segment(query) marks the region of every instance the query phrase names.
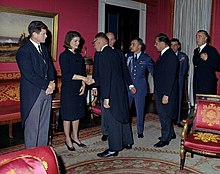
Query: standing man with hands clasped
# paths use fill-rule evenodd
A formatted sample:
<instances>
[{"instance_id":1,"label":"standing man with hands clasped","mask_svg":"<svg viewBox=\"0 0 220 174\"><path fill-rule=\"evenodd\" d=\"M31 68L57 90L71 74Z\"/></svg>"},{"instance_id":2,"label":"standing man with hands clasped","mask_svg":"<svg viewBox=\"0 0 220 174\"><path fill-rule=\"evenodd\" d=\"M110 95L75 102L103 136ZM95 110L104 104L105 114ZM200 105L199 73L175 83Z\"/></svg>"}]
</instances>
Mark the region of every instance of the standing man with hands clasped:
<instances>
[{"instance_id":1,"label":"standing man with hands clasped","mask_svg":"<svg viewBox=\"0 0 220 174\"><path fill-rule=\"evenodd\" d=\"M44 146L48 145L48 136L51 107L52 94L55 88L54 78L55 79L54 70L48 50L45 46L40 43L44 43L47 36L47 26L41 21L33 21L28 25L29 38L24 40L22 45L19 49L16 55L16 60L21 73L20 88L20 100L21 112L22 124L24 128L24 134L25 148L29 148L39 146Z\"/></svg>"},{"instance_id":2,"label":"standing man with hands clasped","mask_svg":"<svg viewBox=\"0 0 220 174\"><path fill-rule=\"evenodd\" d=\"M161 137L158 138L160 141L153 146L159 148L169 144L170 140L176 138L174 130L173 123L176 117L177 112L178 100L178 92L179 94L178 85L179 62L173 50L169 47L170 43L168 36L162 33L161 33L156 36L155 41L155 45L156 49L160 52L160 55L156 62L154 74L154 82L156 102L156 108L160 119L161 125Z\"/></svg>"}]
</instances>

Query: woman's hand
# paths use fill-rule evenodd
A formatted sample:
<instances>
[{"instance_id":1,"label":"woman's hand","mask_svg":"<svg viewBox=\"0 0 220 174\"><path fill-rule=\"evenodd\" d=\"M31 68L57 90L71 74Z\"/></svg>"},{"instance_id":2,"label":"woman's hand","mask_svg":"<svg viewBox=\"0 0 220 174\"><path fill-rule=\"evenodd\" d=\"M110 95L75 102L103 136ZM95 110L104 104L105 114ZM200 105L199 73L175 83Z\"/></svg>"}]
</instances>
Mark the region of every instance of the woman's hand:
<instances>
[{"instance_id":1,"label":"woman's hand","mask_svg":"<svg viewBox=\"0 0 220 174\"><path fill-rule=\"evenodd\" d=\"M82 80L82 85L80 89L80 95L79 93L80 96L84 94L85 92L85 84Z\"/></svg>"}]
</instances>

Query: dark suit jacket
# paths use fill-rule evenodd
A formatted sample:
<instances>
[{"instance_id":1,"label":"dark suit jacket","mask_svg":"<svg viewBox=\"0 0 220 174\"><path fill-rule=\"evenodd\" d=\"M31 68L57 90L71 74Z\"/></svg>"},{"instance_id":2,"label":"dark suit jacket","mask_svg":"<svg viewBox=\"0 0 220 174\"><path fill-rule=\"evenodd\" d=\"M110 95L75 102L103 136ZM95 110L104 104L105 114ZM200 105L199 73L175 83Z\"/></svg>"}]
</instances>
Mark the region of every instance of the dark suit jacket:
<instances>
[{"instance_id":1,"label":"dark suit jacket","mask_svg":"<svg viewBox=\"0 0 220 174\"><path fill-rule=\"evenodd\" d=\"M30 41L31 40L26 39L23 44L19 49L16 55L16 60L21 73L20 88L20 100L22 124L24 124L25 121L31 109L39 95L41 91L42 90L46 90L48 86L50 81L55 79L54 73L55 71L51 61L51 58L49 54L48 50L45 46L41 45L43 56L41 55L35 47ZM43 59L45 60L46 64L44 63Z\"/></svg>"},{"instance_id":2,"label":"dark suit jacket","mask_svg":"<svg viewBox=\"0 0 220 174\"><path fill-rule=\"evenodd\" d=\"M178 88L178 78L179 66L179 62L177 57L170 47L169 49L165 51L161 57L159 57L157 61L155 66L154 77L154 83L155 91L158 103L162 101L163 94L169 97L169 102L166 106L164 105L168 114L171 118L175 118L177 113L178 93L179 93Z\"/></svg>"},{"instance_id":3,"label":"dark suit jacket","mask_svg":"<svg viewBox=\"0 0 220 174\"><path fill-rule=\"evenodd\" d=\"M218 80L215 73L216 71L220 71L220 56L218 52L214 47L207 44L201 51L199 54L198 49L197 47L194 51L193 61L194 67L194 77L193 82L194 94L216 94L217 92L217 80ZM208 55L208 59L205 61L200 58L200 54L203 53L207 53Z\"/></svg>"},{"instance_id":4,"label":"dark suit jacket","mask_svg":"<svg viewBox=\"0 0 220 174\"><path fill-rule=\"evenodd\" d=\"M93 68L92 77L95 81L95 83L91 86L94 88L98 88L99 84L99 76L98 71L99 59L98 61L100 52L97 52L96 50L94 57L94 61Z\"/></svg>"},{"instance_id":5,"label":"dark suit jacket","mask_svg":"<svg viewBox=\"0 0 220 174\"><path fill-rule=\"evenodd\" d=\"M98 62L98 67L99 85L99 91L100 99L102 100L106 99L110 99L110 109L112 113L112 116L118 121L122 123L128 123L129 121L129 113L128 104L127 91L121 66L122 64L122 60L119 56L117 52L107 45L99 54Z\"/></svg>"}]
</instances>

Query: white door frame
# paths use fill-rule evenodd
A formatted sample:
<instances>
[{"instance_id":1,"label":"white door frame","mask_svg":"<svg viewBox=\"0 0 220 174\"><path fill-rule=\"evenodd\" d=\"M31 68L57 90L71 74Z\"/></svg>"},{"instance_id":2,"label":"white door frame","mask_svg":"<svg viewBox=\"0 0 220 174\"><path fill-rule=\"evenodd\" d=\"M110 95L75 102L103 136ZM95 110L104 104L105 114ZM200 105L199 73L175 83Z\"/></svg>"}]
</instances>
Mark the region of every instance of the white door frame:
<instances>
[{"instance_id":1,"label":"white door frame","mask_svg":"<svg viewBox=\"0 0 220 174\"><path fill-rule=\"evenodd\" d=\"M98 5L98 32L105 32L105 4L113 5L121 7L129 8L137 10L139 10L139 37L145 41L146 39L146 4L129 0L99 0Z\"/></svg>"}]
</instances>

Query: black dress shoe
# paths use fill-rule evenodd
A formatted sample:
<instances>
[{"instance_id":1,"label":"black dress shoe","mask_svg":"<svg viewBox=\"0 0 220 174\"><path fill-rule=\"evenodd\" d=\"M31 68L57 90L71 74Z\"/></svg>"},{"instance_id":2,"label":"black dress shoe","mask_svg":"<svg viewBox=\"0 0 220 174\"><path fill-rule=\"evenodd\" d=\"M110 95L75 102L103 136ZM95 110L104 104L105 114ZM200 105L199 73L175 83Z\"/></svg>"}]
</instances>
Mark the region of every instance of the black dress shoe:
<instances>
[{"instance_id":1,"label":"black dress shoe","mask_svg":"<svg viewBox=\"0 0 220 174\"><path fill-rule=\"evenodd\" d=\"M124 145L123 148L128 149L132 149L132 145L130 144L126 145Z\"/></svg>"},{"instance_id":2,"label":"black dress shoe","mask_svg":"<svg viewBox=\"0 0 220 174\"><path fill-rule=\"evenodd\" d=\"M106 141L108 137L108 135L103 135L101 138L102 141Z\"/></svg>"},{"instance_id":3,"label":"black dress shoe","mask_svg":"<svg viewBox=\"0 0 220 174\"><path fill-rule=\"evenodd\" d=\"M112 151L108 149L103 152L97 154L98 157L107 157L114 156L118 156L118 152L116 151Z\"/></svg>"},{"instance_id":4,"label":"black dress shoe","mask_svg":"<svg viewBox=\"0 0 220 174\"><path fill-rule=\"evenodd\" d=\"M74 140L71 138L72 143L74 143L78 145L78 147L86 147L86 145L82 143L79 143Z\"/></svg>"},{"instance_id":5,"label":"black dress shoe","mask_svg":"<svg viewBox=\"0 0 220 174\"><path fill-rule=\"evenodd\" d=\"M176 135L172 135L171 138L172 139L176 139ZM157 138L160 140L161 140L161 137Z\"/></svg>"},{"instance_id":6,"label":"black dress shoe","mask_svg":"<svg viewBox=\"0 0 220 174\"><path fill-rule=\"evenodd\" d=\"M68 146L68 145L65 141L65 144L68 150L71 151L75 151L75 149L73 145L72 147Z\"/></svg>"},{"instance_id":7,"label":"black dress shoe","mask_svg":"<svg viewBox=\"0 0 220 174\"><path fill-rule=\"evenodd\" d=\"M170 144L168 143L170 142L160 141L158 143L154 144L154 147L158 148L163 147Z\"/></svg>"},{"instance_id":8,"label":"black dress shoe","mask_svg":"<svg viewBox=\"0 0 220 174\"><path fill-rule=\"evenodd\" d=\"M143 138L144 137L143 133L141 133L139 134L138 132L138 138Z\"/></svg>"}]
</instances>

